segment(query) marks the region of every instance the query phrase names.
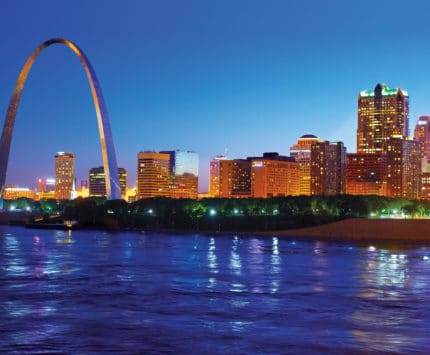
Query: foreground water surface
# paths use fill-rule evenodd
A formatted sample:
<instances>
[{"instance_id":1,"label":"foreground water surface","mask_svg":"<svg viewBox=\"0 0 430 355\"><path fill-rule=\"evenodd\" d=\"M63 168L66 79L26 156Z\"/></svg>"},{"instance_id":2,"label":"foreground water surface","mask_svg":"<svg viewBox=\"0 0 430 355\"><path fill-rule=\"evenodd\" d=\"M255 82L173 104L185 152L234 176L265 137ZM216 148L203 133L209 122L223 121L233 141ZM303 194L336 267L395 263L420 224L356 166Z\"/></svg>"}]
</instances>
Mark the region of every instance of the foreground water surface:
<instances>
[{"instance_id":1,"label":"foreground water surface","mask_svg":"<svg viewBox=\"0 0 430 355\"><path fill-rule=\"evenodd\" d=\"M375 245L251 236L174 234L131 232L29 230L18 227L0 226L0 352L51 352L86 353L94 351L121 353L201 352L220 353L389 352L430 352L430 245L417 244Z\"/></svg>"}]
</instances>

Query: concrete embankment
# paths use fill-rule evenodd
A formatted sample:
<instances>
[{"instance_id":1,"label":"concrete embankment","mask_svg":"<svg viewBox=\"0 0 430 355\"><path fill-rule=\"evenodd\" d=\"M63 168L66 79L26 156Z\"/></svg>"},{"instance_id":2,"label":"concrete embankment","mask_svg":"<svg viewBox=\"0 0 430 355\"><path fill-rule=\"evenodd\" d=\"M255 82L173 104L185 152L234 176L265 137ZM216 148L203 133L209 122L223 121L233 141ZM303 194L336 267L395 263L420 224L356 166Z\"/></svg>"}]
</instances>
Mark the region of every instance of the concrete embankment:
<instances>
[{"instance_id":1,"label":"concrete embankment","mask_svg":"<svg viewBox=\"0 0 430 355\"><path fill-rule=\"evenodd\" d=\"M356 219L348 219L324 225L306 228L260 233L264 235L303 237L325 239L341 239L364 240L394 240L417 241L430 241L430 219L370 219L358 218Z\"/></svg>"}]
</instances>

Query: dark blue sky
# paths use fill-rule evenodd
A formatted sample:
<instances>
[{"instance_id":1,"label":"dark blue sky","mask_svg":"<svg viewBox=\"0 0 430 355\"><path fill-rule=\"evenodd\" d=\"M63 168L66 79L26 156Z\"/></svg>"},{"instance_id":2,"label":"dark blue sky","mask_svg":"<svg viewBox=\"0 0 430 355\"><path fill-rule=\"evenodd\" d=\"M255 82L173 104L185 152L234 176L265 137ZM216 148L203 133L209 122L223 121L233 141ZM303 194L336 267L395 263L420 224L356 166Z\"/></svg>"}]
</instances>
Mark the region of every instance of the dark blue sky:
<instances>
[{"instance_id":1,"label":"dark blue sky","mask_svg":"<svg viewBox=\"0 0 430 355\"><path fill-rule=\"evenodd\" d=\"M344 141L350 153L355 151L355 133L357 126L357 97L360 90L373 88L378 81L408 90L410 95L411 129L420 114L430 113L430 27L429 22L430 4L426 1L265 1L243 0L189 1L145 0L39 1L1 0L0 7L0 111L3 118L17 77L28 55L46 39L59 36L76 42L86 53L94 67L102 87L110 117L119 165L128 168L131 186L136 178L136 155L139 150L195 149L200 155L201 191L207 190L208 161L215 155L224 153L226 147L231 158L254 156L266 151L277 151L284 155L301 134L310 132L324 139ZM17 117L7 180L11 183L33 186L37 176L53 176L55 151L67 150L75 153L78 180L87 178L88 168L101 165L100 146L94 110L87 80L79 61L68 48L57 45L50 47L39 56L28 78Z\"/></svg>"}]
</instances>

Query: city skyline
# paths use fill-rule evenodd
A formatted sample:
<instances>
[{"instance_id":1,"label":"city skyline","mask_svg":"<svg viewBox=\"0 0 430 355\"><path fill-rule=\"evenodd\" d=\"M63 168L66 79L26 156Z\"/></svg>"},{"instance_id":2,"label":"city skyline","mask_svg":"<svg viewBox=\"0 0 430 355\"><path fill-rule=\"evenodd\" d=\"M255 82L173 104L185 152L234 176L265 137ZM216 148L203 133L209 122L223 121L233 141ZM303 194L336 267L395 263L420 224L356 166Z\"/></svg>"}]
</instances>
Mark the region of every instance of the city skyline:
<instances>
[{"instance_id":1,"label":"city skyline","mask_svg":"<svg viewBox=\"0 0 430 355\"><path fill-rule=\"evenodd\" d=\"M5 1L2 6L0 26L5 34L9 28L20 28L13 35L0 39L0 48L5 55L1 60L0 106L3 117L19 71L26 58L38 44L51 37L61 36L77 42L91 59L104 91L118 157L118 164L128 169L130 182L136 181L135 156L138 151L176 149L198 151L200 158L200 191L207 191L210 158L228 149L228 155L233 158L256 155L272 150L286 156L290 145L305 133L312 133L322 139L344 142L348 152L354 152L357 114L357 97L360 90L372 89L377 82L406 89L411 96L410 113L410 127L414 126L419 116L430 112L427 98L430 94L424 74L430 50L422 46L429 34L424 16L429 6L423 1L408 7L384 6L384 2L374 5L371 15L363 16L366 2L353 14L347 5L337 2L326 8L317 2L302 4L286 4L276 1L265 3L263 8L256 2L211 5L189 2L189 7L171 3L169 8L147 2L127 2L121 6L112 2L104 2L102 6L82 2L66 3L61 12L49 0L41 6L20 1ZM100 151L90 94L78 61L63 48L49 48L35 64L26 86L17 119L16 133L12 145L8 182L29 186L38 176L48 176L53 172L52 155L58 150L71 151L75 154L78 181L87 175L88 168L101 165ZM28 168L36 173L29 181ZM78 16L81 25L77 29L74 20ZM400 29L395 26L396 21L403 23ZM90 13L100 13L97 20ZM37 25L37 34L30 31ZM379 19L390 19L390 24ZM157 18L158 25L150 17Z\"/></svg>"}]
</instances>

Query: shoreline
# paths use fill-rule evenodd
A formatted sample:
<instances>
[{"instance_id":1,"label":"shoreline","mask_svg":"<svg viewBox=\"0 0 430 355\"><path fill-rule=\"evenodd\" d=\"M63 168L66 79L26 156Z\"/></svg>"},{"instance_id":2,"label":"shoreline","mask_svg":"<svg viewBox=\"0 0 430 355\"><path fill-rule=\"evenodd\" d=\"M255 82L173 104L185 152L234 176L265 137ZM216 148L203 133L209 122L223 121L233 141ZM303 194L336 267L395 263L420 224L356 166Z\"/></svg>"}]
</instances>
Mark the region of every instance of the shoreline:
<instances>
[{"instance_id":1,"label":"shoreline","mask_svg":"<svg viewBox=\"0 0 430 355\"><path fill-rule=\"evenodd\" d=\"M107 230L113 232L147 232L162 233L185 234L242 235L276 237L292 237L299 238L344 241L402 241L419 242L426 241L430 242L430 219L380 219L353 218L311 227L283 230L261 231L254 232L221 230L222 231L206 230L160 229L126 228L114 228L114 229L99 227L85 228L79 228L79 230ZM25 227L25 225L17 224L4 224Z\"/></svg>"},{"instance_id":2,"label":"shoreline","mask_svg":"<svg viewBox=\"0 0 430 355\"><path fill-rule=\"evenodd\" d=\"M327 224L305 228L257 233L256 234L265 236L290 237L310 238L314 239L337 240L372 241L409 241L413 242L422 241L426 241L430 242L430 219L375 219L357 218L355 219L347 219Z\"/></svg>"}]
</instances>

